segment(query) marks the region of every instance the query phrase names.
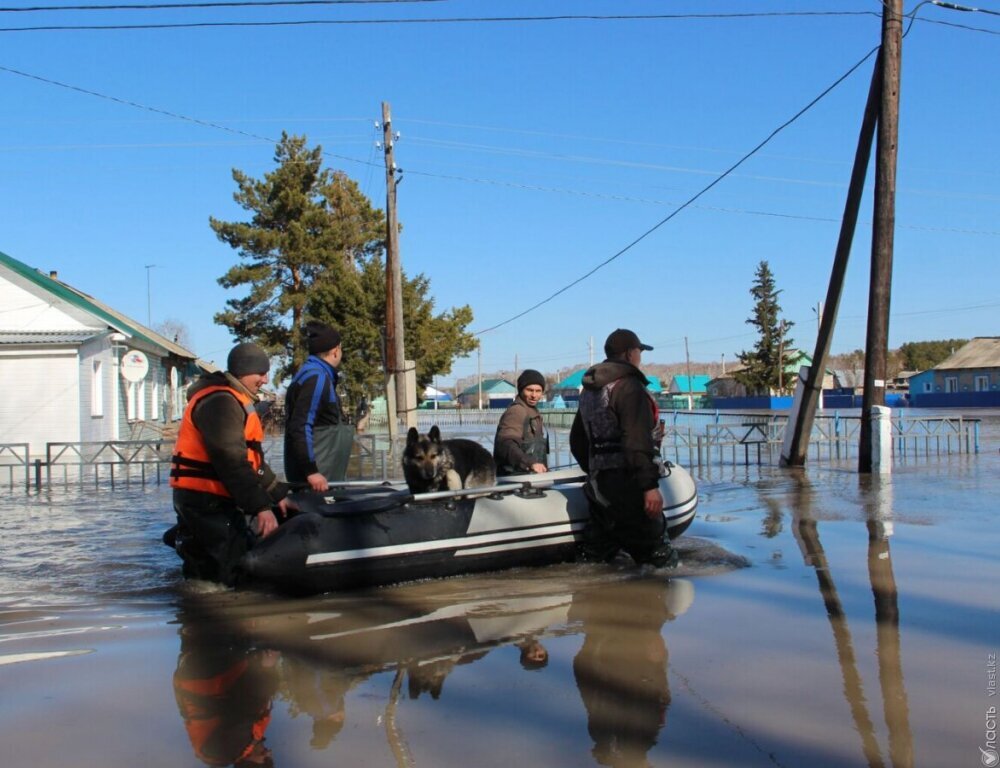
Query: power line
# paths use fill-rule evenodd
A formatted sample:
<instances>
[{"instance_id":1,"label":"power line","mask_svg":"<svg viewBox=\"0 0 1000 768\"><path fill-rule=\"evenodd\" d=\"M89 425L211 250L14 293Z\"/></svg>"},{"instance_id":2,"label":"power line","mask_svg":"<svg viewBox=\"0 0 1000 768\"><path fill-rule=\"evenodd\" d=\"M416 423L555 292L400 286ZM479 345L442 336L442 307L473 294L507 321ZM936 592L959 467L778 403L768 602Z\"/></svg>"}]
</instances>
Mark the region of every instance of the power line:
<instances>
[{"instance_id":1,"label":"power line","mask_svg":"<svg viewBox=\"0 0 1000 768\"><path fill-rule=\"evenodd\" d=\"M879 16L873 11L795 11L787 12L706 13L672 14L572 14L528 16L414 18L368 19L326 19L275 21L244 21L188 22L148 24L71 25L51 25L27 27L0 28L0 32L93 31L114 31L235 27L278 27L301 26L447 24L555 22L576 21L668 21L691 20L728 20L758 18L855 16Z\"/></svg>"},{"instance_id":2,"label":"power line","mask_svg":"<svg viewBox=\"0 0 1000 768\"><path fill-rule=\"evenodd\" d=\"M876 46L794 115L776 128L762 141L685 202L678 206L669 214L617 252L600 263L587 272L534 305L499 323L474 333L477 336L495 330L520 318L551 301L574 286L582 282L633 248L713 188L754 155L782 131L797 120L847 78L880 49Z\"/></svg>"},{"instance_id":3,"label":"power line","mask_svg":"<svg viewBox=\"0 0 1000 768\"><path fill-rule=\"evenodd\" d=\"M150 10L232 7L244 8L251 7L300 6L349 5L404 4L445 2L448 0L273 0L235 1L229 2L203 2L99 5L34 6L30 7L0 7L0 13L68 11Z\"/></svg>"},{"instance_id":4,"label":"power line","mask_svg":"<svg viewBox=\"0 0 1000 768\"><path fill-rule=\"evenodd\" d=\"M0 70L29 79L52 85L83 94L103 99L126 106L166 116L205 127L230 133L273 144L280 143L275 138L249 132L162 109L141 104L133 101L87 89L0 65ZM324 151L324 156L368 166L373 164L363 160Z\"/></svg>"}]
</instances>

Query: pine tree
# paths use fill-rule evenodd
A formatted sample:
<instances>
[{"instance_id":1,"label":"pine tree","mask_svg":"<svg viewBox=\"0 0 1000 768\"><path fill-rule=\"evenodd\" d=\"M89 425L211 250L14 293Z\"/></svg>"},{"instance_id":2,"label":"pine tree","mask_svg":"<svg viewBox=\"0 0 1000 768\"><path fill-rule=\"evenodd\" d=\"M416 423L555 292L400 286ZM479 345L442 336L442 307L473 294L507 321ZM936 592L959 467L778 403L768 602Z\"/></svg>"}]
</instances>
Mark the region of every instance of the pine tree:
<instances>
[{"instance_id":1,"label":"pine tree","mask_svg":"<svg viewBox=\"0 0 1000 768\"><path fill-rule=\"evenodd\" d=\"M285 379L303 362L308 353L299 332L307 318L326 322L341 330L344 352L342 367L347 405L375 396L383 387L383 331L385 324L385 217L344 173L322 168L322 147L307 148L305 138L283 134L273 157L277 167L257 180L234 168L233 176L238 188L233 199L252 216L249 221L227 222L210 217L210 225L220 239L236 250L241 261L218 280L227 289L244 289L244 295L226 300L227 309L215 315L215 322L228 327L237 340L257 342L279 361L272 373L276 384ZM438 332L429 339L418 329L406 338L406 357L418 360L418 385L450 372L452 358L469 354L477 342L466 330L473 317L468 305L433 316L433 300L428 298L430 283L422 274L411 280L403 276L404 328L408 317L419 317Z\"/></svg>"},{"instance_id":2,"label":"pine tree","mask_svg":"<svg viewBox=\"0 0 1000 768\"><path fill-rule=\"evenodd\" d=\"M786 389L790 383L783 380L784 359L793 342L786 334L794 323L779 319L781 308L778 302L779 290L775 290L775 282L768 263L765 259L760 262L755 273L755 279L750 292L755 301L753 313L745 322L758 328L758 338L752 351L741 351L738 356L743 368L733 373L734 378L746 387L749 395L769 394Z\"/></svg>"}]
</instances>

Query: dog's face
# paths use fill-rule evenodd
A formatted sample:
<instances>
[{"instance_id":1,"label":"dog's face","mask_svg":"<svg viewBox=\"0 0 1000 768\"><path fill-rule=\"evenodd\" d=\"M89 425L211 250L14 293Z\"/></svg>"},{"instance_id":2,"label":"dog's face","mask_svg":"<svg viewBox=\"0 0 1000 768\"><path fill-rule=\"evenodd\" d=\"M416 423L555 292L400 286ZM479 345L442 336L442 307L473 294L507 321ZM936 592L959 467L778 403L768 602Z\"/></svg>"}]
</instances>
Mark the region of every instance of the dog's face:
<instances>
[{"instance_id":1,"label":"dog's face","mask_svg":"<svg viewBox=\"0 0 1000 768\"><path fill-rule=\"evenodd\" d=\"M437 425L431 427L429 433L425 436L420 435L416 428L410 428L407 434L407 440L403 458L404 470L411 472L417 477L426 480L431 480L440 476L444 468L444 450Z\"/></svg>"}]
</instances>

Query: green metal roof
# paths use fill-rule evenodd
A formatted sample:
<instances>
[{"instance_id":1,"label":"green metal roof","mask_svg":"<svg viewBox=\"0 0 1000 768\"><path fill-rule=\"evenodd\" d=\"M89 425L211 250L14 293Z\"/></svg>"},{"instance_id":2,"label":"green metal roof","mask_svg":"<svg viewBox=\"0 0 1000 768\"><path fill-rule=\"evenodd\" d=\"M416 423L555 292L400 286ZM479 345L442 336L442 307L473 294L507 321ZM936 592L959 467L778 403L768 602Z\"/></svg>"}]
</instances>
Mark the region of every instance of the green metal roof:
<instances>
[{"instance_id":1,"label":"green metal roof","mask_svg":"<svg viewBox=\"0 0 1000 768\"><path fill-rule=\"evenodd\" d=\"M555 385L551 388L556 390L565 389L575 389L579 390L582 386L582 379L588 368L582 368ZM653 393L658 393L662 391L662 385L657 377L646 375L647 383L647 390Z\"/></svg>"},{"instance_id":2,"label":"green metal roof","mask_svg":"<svg viewBox=\"0 0 1000 768\"><path fill-rule=\"evenodd\" d=\"M194 360L196 355L153 331L137 323L94 298L15 259L0 251L0 267L4 267L72 306L94 316L108 324L111 328L144 341L152 346L161 348L177 356Z\"/></svg>"},{"instance_id":3,"label":"green metal roof","mask_svg":"<svg viewBox=\"0 0 1000 768\"><path fill-rule=\"evenodd\" d=\"M485 393L504 394L516 392L515 386L504 379L492 378L492 379L482 379L482 391ZM479 383L476 383L462 391L461 395L468 395L477 394L479 390Z\"/></svg>"}]
</instances>

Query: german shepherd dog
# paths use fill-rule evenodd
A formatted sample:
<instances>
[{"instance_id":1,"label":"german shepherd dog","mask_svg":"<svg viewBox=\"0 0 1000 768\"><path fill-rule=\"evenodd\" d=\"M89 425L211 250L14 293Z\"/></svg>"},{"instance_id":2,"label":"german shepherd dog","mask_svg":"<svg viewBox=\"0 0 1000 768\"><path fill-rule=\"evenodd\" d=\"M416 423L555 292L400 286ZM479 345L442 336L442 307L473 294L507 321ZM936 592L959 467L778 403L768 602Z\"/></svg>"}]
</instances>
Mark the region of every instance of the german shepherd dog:
<instances>
[{"instance_id":1,"label":"german shepherd dog","mask_svg":"<svg viewBox=\"0 0 1000 768\"><path fill-rule=\"evenodd\" d=\"M402 459L403 473L410 492L415 494L438 491L491 486L495 483L496 467L491 453L476 441L465 439L441 439L439 428L435 424L424 437L415 427L409 429Z\"/></svg>"}]
</instances>

